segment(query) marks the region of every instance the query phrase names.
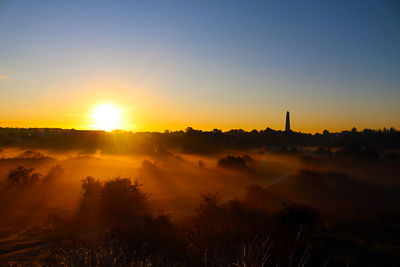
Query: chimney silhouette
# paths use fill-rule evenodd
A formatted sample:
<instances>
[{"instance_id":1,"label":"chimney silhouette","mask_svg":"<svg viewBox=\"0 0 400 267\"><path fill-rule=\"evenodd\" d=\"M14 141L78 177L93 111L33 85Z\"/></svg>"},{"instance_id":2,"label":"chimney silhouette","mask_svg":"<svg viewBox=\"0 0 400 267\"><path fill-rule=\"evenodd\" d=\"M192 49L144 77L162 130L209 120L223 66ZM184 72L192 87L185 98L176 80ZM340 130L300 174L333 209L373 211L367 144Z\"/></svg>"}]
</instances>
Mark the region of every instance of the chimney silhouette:
<instances>
[{"instance_id":1,"label":"chimney silhouette","mask_svg":"<svg viewBox=\"0 0 400 267\"><path fill-rule=\"evenodd\" d=\"M286 132L290 132L291 131L290 126L290 114L288 110L286 114L286 119L285 130Z\"/></svg>"}]
</instances>

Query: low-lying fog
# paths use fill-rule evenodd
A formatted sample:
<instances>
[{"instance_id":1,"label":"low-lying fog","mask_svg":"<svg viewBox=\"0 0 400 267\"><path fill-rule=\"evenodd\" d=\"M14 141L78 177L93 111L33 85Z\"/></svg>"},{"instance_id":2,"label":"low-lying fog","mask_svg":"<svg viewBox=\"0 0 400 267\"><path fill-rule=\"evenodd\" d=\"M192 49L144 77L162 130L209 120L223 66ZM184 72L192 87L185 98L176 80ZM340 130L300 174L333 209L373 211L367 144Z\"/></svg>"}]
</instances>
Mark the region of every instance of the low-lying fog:
<instances>
[{"instance_id":1,"label":"low-lying fog","mask_svg":"<svg viewBox=\"0 0 400 267\"><path fill-rule=\"evenodd\" d=\"M399 167L398 160L357 160L328 156L307 155L303 153L289 154L272 153L264 150L244 151L231 151L219 154L205 155L182 154L176 151L157 151L151 155L110 155L98 153L92 154L81 154L77 152L61 153L40 150L28 151L15 148L7 148L0 151L0 190L3 192L0 197L3 223L39 222L52 213L70 215L76 210L82 197L81 180L89 176L102 180L118 177L136 179L143 185L142 190L150 195L149 202L154 213L159 212L170 214L173 220L179 220L192 212L198 204L200 194L206 192L217 193L221 200L251 198L250 190L249 186L260 185L266 201L257 204L269 209L274 209L283 202L292 201L305 203L319 208L351 213L355 211L367 213L372 210L397 208L398 204ZM30 190L16 191L7 187L7 177L10 171L18 167L34 168L33 173L39 173L43 186ZM229 155L240 156L243 161L239 164L219 161ZM37 201L46 201L46 208L34 210Z\"/></svg>"}]
</instances>

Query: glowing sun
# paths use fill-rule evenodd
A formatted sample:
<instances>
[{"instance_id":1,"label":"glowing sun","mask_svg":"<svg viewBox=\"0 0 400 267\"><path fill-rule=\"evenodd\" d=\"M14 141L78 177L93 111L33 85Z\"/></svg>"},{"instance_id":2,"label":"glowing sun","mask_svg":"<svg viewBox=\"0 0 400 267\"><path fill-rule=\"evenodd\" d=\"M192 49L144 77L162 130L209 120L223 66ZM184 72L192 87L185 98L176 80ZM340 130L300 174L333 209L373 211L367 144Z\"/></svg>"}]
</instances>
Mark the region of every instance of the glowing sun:
<instances>
[{"instance_id":1,"label":"glowing sun","mask_svg":"<svg viewBox=\"0 0 400 267\"><path fill-rule=\"evenodd\" d=\"M94 109L92 115L92 117L95 123L94 127L101 130L110 131L117 129L122 129L122 126L123 122L122 117L121 110L116 107L116 106L109 104L100 104L102 105L97 105Z\"/></svg>"}]
</instances>

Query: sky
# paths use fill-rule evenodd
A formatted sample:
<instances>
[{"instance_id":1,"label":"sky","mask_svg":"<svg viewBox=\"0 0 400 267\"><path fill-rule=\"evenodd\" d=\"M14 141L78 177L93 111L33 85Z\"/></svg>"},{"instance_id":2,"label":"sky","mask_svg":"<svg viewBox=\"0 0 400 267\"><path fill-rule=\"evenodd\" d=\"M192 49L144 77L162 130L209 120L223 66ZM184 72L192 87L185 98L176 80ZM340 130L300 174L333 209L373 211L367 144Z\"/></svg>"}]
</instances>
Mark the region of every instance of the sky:
<instances>
[{"instance_id":1,"label":"sky","mask_svg":"<svg viewBox=\"0 0 400 267\"><path fill-rule=\"evenodd\" d=\"M95 129L92 113L99 105L113 105L119 109L124 122L121 128L134 131L150 131L179 130L189 127L206 130L217 129L284 129L285 111L290 110L292 130L306 132L339 131L355 127L359 129L391 127L400 128L400 3L396 1L242 1L235 0L193 1L40 1L0 0L0 127L54 127L84 129Z\"/></svg>"}]
</instances>

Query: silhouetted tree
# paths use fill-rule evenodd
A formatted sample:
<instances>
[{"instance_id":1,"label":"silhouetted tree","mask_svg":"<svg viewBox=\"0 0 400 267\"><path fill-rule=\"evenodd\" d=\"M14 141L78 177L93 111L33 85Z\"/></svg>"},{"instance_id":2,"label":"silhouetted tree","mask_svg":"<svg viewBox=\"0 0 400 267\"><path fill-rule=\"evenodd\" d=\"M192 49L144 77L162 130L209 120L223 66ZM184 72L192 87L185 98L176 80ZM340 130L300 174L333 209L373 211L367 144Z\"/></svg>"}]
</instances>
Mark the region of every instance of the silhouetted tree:
<instances>
[{"instance_id":1,"label":"silhouetted tree","mask_svg":"<svg viewBox=\"0 0 400 267\"><path fill-rule=\"evenodd\" d=\"M132 182L130 178L115 178L104 183L100 195L100 209L101 215L106 222L126 223L144 214L145 210L145 201L149 196L142 192L140 188L142 186L136 181Z\"/></svg>"},{"instance_id":2,"label":"silhouetted tree","mask_svg":"<svg viewBox=\"0 0 400 267\"><path fill-rule=\"evenodd\" d=\"M245 169L246 167L246 159L242 157L238 156L235 156L229 155L224 158L219 159L217 165L217 167L231 168L234 169Z\"/></svg>"},{"instance_id":3,"label":"silhouetted tree","mask_svg":"<svg viewBox=\"0 0 400 267\"><path fill-rule=\"evenodd\" d=\"M79 207L77 212L78 220L81 224L81 226L88 227L92 227L99 224L100 208L100 195L102 188L102 182L90 176L89 176L81 181L81 186L83 190L83 196Z\"/></svg>"},{"instance_id":4,"label":"silhouetted tree","mask_svg":"<svg viewBox=\"0 0 400 267\"><path fill-rule=\"evenodd\" d=\"M34 168L30 168L28 169L22 166L19 166L14 169L10 170L9 175L8 173L6 181L9 186L20 185L31 185L36 184L40 181L41 174L37 173L34 173Z\"/></svg>"}]
</instances>

